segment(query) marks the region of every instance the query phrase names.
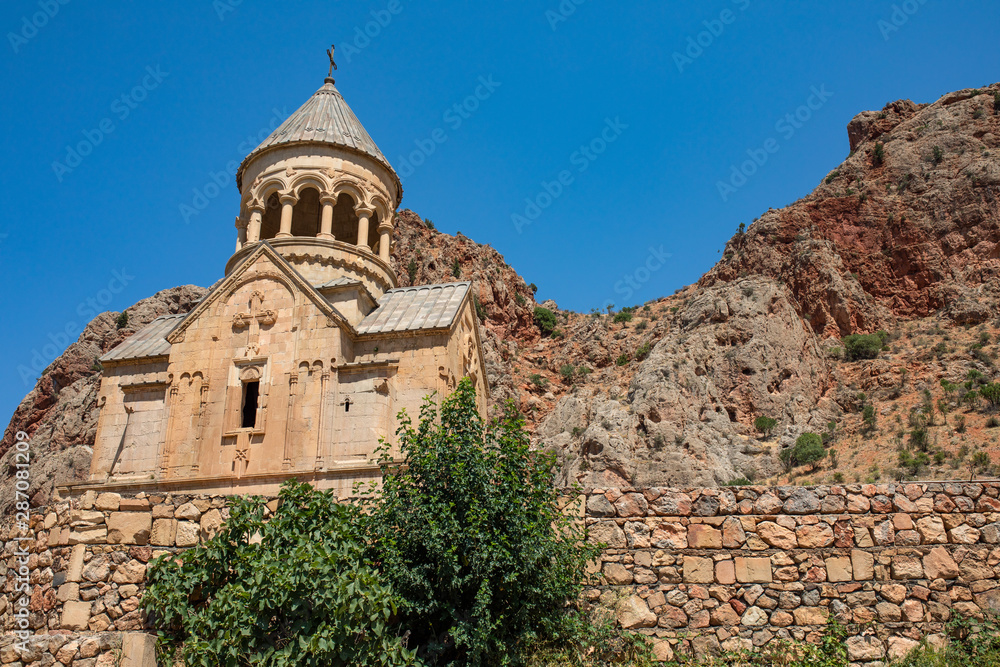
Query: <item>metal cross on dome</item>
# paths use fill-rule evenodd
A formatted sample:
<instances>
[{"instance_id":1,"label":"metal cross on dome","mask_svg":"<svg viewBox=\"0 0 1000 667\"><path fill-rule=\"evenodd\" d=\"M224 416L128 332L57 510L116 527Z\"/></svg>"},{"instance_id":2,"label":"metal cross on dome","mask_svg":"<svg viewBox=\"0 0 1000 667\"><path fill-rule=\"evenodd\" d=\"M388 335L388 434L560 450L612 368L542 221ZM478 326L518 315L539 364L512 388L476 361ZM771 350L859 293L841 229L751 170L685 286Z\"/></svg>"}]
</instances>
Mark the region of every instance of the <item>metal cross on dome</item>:
<instances>
[{"instance_id":1,"label":"metal cross on dome","mask_svg":"<svg viewBox=\"0 0 1000 667\"><path fill-rule=\"evenodd\" d=\"M335 45L331 45L330 49L326 52L329 58L330 66L328 74L328 78L332 78L332 72L338 68L334 60Z\"/></svg>"}]
</instances>

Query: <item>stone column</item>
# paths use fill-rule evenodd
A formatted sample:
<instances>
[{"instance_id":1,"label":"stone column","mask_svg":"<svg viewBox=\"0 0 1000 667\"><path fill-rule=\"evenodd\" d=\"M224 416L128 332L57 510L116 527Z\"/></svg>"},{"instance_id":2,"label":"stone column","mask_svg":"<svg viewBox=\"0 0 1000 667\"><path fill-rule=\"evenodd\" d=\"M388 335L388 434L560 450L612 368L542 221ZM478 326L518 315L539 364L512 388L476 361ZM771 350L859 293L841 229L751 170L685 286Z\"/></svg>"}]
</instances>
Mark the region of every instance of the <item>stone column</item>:
<instances>
[{"instance_id":1,"label":"stone column","mask_svg":"<svg viewBox=\"0 0 1000 667\"><path fill-rule=\"evenodd\" d=\"M293 207L297 200L294 194L289 193L280 195L281 211L280 230L275 238L284 238L292 236L291 231L292 223Z\"/></svg>"},{"instance_id":2,"label":"stone column","mask_svg":"<svg viewBox=\"0 0 1000 667\"><path fill-rule=\"evenodd\" d=\"M262 221L262 216L264 208L262 204L256 203L250 206L250 220L248 224L246 235L247 243L254 243L260 241L260 233Z\"/></svg>"},{"instance_id":3,"label":"stone column","mask_svg":"<svg viewBox=\"0 0 1000 667\"><path fill-rule=\"evenodd\" d=\"M379 246L379 256L384 262L388 263L390 258L391 236L393 229L391 225L385 222L379 224L378 231L380 235Z\"/></svg>"},{"instance_id":4,"label":"stone column","mask_svg":"<svg viewBox=\"0 0 1000 667\"><path fill-rule=\"evenodd\" d=\"M337 198L330 193L326 192L321 195L320 201L322 206L321 223L321 230L317 237L320 238L334 240L335 238L332 232L332 226L333 212Z\"/></svg>"},{"instance_id":5,"label":"stone column","mask_svg":"<svg viewBox=\"0 0 1000 667\"><path fill-rule=\"evenodd\" d=\"M374 210L360 207L355 209L355 211L359 218L357 246L363 250L371 252L368 241L369 222Z\"/></svg>"},{"instance_id":6,"label":"stone column","mask_svg":"<svg viewBox=\"0 0 1000 667\"><path fill-rule=\"evenodd\" d=\"M246 221L239 217L235 218L235 225L238 231L238 237L236 245L236 252L239 252L247 242L247 237L248 225Z\"/></svg>"}]
</instances>

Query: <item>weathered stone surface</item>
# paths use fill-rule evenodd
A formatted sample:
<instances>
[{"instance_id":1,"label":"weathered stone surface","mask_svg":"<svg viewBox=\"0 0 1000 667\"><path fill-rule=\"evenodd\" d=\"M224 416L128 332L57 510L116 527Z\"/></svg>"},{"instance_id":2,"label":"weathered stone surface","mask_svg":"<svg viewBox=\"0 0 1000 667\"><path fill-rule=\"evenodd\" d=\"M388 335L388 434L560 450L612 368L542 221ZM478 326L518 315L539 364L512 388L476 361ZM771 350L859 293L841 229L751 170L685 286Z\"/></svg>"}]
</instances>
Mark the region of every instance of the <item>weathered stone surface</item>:
<instances>
[{"instance_id":1,"label":"weathered stone surface","mask_svg":"<svg viewBox=\"0 0 1000 667\"><path fill-rule=\"evenodd\" d=\"M853 571L851 557L840 556L826 559L827 580L831 582L844 582L853 580Z\"/></svg>"},{"instance_id":2,"label":"weathered stone surface","mask_svg":"<svg viewBox=\"0 0 1000 667\"><path fill-rule=\"evenodd\" d=\"M683 561L683 578L686 583L714 583L714 565L711 559L698 557L684 556Z\"/></svg>"},{"instance_id":3,"label":"weathered stone surface","mask_svg":"<svg viewBox=\"0 0 1000 667\"><path fill-rule=\"evenodd\" d=\"M111 512L107 519L108 535L108 542L114 544L131 544L146 545L149 541L152 521L151 514L147 512Z\"/></svg>"},{"instance_id":4,"label":"weathered stone surface","mask_svg":"<svg viewBox=\"0 0 1000 667\"><path fill-rule=\"evenodd\" d=\"M813 514L820 512L820 501L817 495L813 492L809 490L800 488L795 490L782 506L785 513L794 515Z\"/></svg>"},{"instance_id":5,"label":"weathered stone surface","mask_svg":"<svg viewBox=\"0 0 1000 667\"><path fill-rule=\"evenodd\" d=\"M734 562L736 580L740 583L768 583L772 581L772 571L770 559L765 557L750 558L744 557L735 557Z\"/></svg>"},{"instance_id":6,"label":"weathered stone surface","mask_svg":"<svg viewBox=\"0 0 1000 667\"><path fill-rule=\"evenodd\" d=\"M885 649L881 641L876 636L867 635L859 636L849 637L847 641L848 656L851 661L866 661L881 660L885 655Z\"/></svg>"},{"instance_id":7,"label":"weathered stone surface","mask_svg":"<svg viewBox=\"0 0 1000 667\"><path fill-rule=\"evenodd\" d=\"M188 547L197 545L199 543L200 525L192 521L178 521L176 529L176 546L181 547Z\"/></svg>"},{"instance_id":8,"label":"weathered stone surface","mask_svg":"<svg viewBox=\"0 0 1000 667\"><path fill-rule=\"evenodd\" d=\"M767 625L769 619L766 611L758 607L755 606L748 608L741 618L741 624L750 627L754 627Z\"/></svg>"},{"instance_id":9,"label":"weathered stone surface","mask_svg":"<svg viewBox=\"0 0 1000 667\"><path fill-rule=\"evenodd\" d=\"M757 524L757 534L764 542L773 547L781 549L793 549L797 547L797 543L796 534L790 530L779 525L773 522L766 521Z\"/></svg>"},{"instance_id":10,"label":"weathered stone surface","mask_svg":"<svg viewBox=\"0 0 1000 667\"><path fill-rule=\"evenodd\" d=\"M87 602L69 601L64 604L61 620L61 626L64 630L79 631L87 629L90 618L91 603Z\"/></svg>"},{"instance_id":11,"label":"weathered stone surface","mask_svg":"<svg viewBox=\"0 0 1000 667\"><path fill-rule=\"evenodd\" d=\"M610 548L624 548L627 543L624 531L613 521L600 521L589 526L589 538L592 543L605 544Z\"/></svg>"},{"instance_id":12,"label":"weathered stone surface","mask_svg":"<svg viewBox=\"0 0 1000 667\"><path fill-rule=\"evenodd\" d=\"M923 577L924 573L920 560L914 557L906 556L896 556L892 558L891 567L892 579L918 579Z\"/></svg>"},{"instance_id":13,"label":"weathered stone surface","mask_svg":"<svg viewBox=\"0 0 1000 667\"><path fill-rule=\"evenodd\" d=\"M610 585L626 585L632 583L633 579L633 575L629 570L619 563L605 563L603 570L604 577Z\"/></svg>"},{"instance_id":14,"label":"weathered stone surface","mask_svg":"<svg viewBox=\"0 0 1000 667\"><path fill-rule=\"evenodd\" d=\"M834 540L834 533L832 527L825 523L813 525L807 525L799 527L795 532L799 548L807 549L820 548L832 545Z\"/></svg>"},{"instance_id":15,"label":"weathered stone surface","mask_svg":"<svg viewBox=\"0 0 1000 667\"><path fill-rule=\"evenodd\" d=\"M723 544L722 533L721 531L705 524L692 524L688 529L687 533L689 547L696 549L717 549L722 548Z\"/></svg>"},{"instance_id":16,"label":"weathered stone surface","mask_svg":"<svg viewBox=\"0 0 1000 667\"><path fill-rule=\"evenodd\" d=\"M868 552L859 550L852 550L850 557L851 561L854 580L863 581L871 580L874 575L874 558L872 554Z\"/></svg>"},{"instance_id":17,"label":"weathered stone surface","mask_svg":"<svg viewBox=\"0 0 1000 667\"><path fill-rule=\"evenodd\" d=\"M657 616L651 612L646 603L642 598L637 595L633 595L622 604L618 614L618 620L622 627L626 629L651 628L657 625Z\"/></svg>"},{"instance_id":18,"label":"weathered stone surface","mask_svg":"<svg viewBox=\"0 0 1000 667\"><path fill-rule=\"evenodd\" d=\"M944 547L936 547L923 557L923 569L924 573L928 579L954 579L958 577L960 573L959 567L949 553Z\"/></svg>"},{"instance_id":19,"label":"weathered stone surface","mask_svg":"<svg viewBox=\"0 0 1000 667\"><path fill-rule=\"evenodd\" d=\"M940 544L947 543L948 541L944 525L942 519L938 516L928 516L917 519L916 528L920 534L924 544Z\"/></svg>"},{"instance_id":20,"label":"weathered stone surface","mask_svg":"<svg viewBox=\"0 0 1000 667\"><path fill-rule=\"evenodd\" d=\"M819 625L823 625L827 623L827 612L825 608L821 607L800 607L792 611L795 620L795 624L800 626Z\"/></svg>"}]
</instances>

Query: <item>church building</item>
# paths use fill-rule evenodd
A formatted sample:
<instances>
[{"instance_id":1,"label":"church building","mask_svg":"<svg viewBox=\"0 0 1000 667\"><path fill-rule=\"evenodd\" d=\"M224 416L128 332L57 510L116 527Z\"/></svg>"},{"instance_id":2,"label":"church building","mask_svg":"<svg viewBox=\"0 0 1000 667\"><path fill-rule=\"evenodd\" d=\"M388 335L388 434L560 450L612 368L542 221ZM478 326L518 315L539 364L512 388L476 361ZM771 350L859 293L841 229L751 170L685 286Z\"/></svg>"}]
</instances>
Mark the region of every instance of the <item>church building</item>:
<instances>
[{"instance_id":1,"label":"church building","mask_svg":"<svg viewBox=\"0 0 1000 667\"><path fill-rule=\"evenodd\" d=\"M100 413L89 482L70 488L70 494L88 489L220 493L274 493L283 481L294 477L349 496L354 482L378 477L373 453L381 438L393 443L401 408L417 419L423 399L436 391L439 401L465 376L472 378L484 417L488 392L471 283L463 282L400 288L390 262L395 214L403 193L399 177L329 78L311 98L244 159L235 176L241 197L235 252L225 265L224 278L187 314L160 317L99 359L104 368L99 397Z\"/></svg>"}]
</instances>

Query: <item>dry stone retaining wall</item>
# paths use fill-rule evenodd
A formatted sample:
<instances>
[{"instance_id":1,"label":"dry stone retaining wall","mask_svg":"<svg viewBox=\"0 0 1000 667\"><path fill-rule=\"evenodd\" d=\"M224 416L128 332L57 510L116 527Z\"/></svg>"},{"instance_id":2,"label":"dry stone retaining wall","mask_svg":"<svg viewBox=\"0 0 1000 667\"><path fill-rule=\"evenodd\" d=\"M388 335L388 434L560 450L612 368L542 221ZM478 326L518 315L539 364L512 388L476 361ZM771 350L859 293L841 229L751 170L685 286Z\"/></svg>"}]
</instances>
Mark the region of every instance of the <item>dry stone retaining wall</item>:
<instances>
[{"instance_id":1,"label":"dry stone retaining wall","mask_svg":"<svg viewBox=\"0 0 1000 667\"><path fill-rule=\"evenodd\" d=\"M607 544L594 568L599 583L586 591L587 598L614 606L623 625L652 636L658 656L665 660L680 652L760 646L776 639L816 640L833 617L853 631L847 643L853 661L863 663L906 651L925 635L939 640L946 621L954 614L975 615L1000 609L1000 482L717 489L587 489L575 508L591 530L591 539ZM4 594L0 599L0 665L60 664L82 667L116 663L116 647L135 633L150 630L139 606L148 562L161 553L178 553L214 535L228 515L226 496L88 494L32 511L32 542L25 542L31 590L28 623L34 635L27 652L14 648L17 534L10 520L2 522Z\"/></svg>"},{"instance_id":2,"label":"dry stone retaining wall","mask_svg":"<svg viewBox=\"0 0 1000 667\"><path fill-rule=\"evenodd\" d=\"M852 662L874 661L904 653L926 635L940 641L945 622L954 614L976 615L1000 611L1000 485L992 483L938 483L684 490L668 489L586 489L585 517L593 540L608 544L600 559L600 585L588 591L588 598L618 605L620 623L655 637L658 654L665 659L678 651L753 648L777 639L816 640L833 617L856 633L847 642Z\"/></svg>"}]
</instances>

